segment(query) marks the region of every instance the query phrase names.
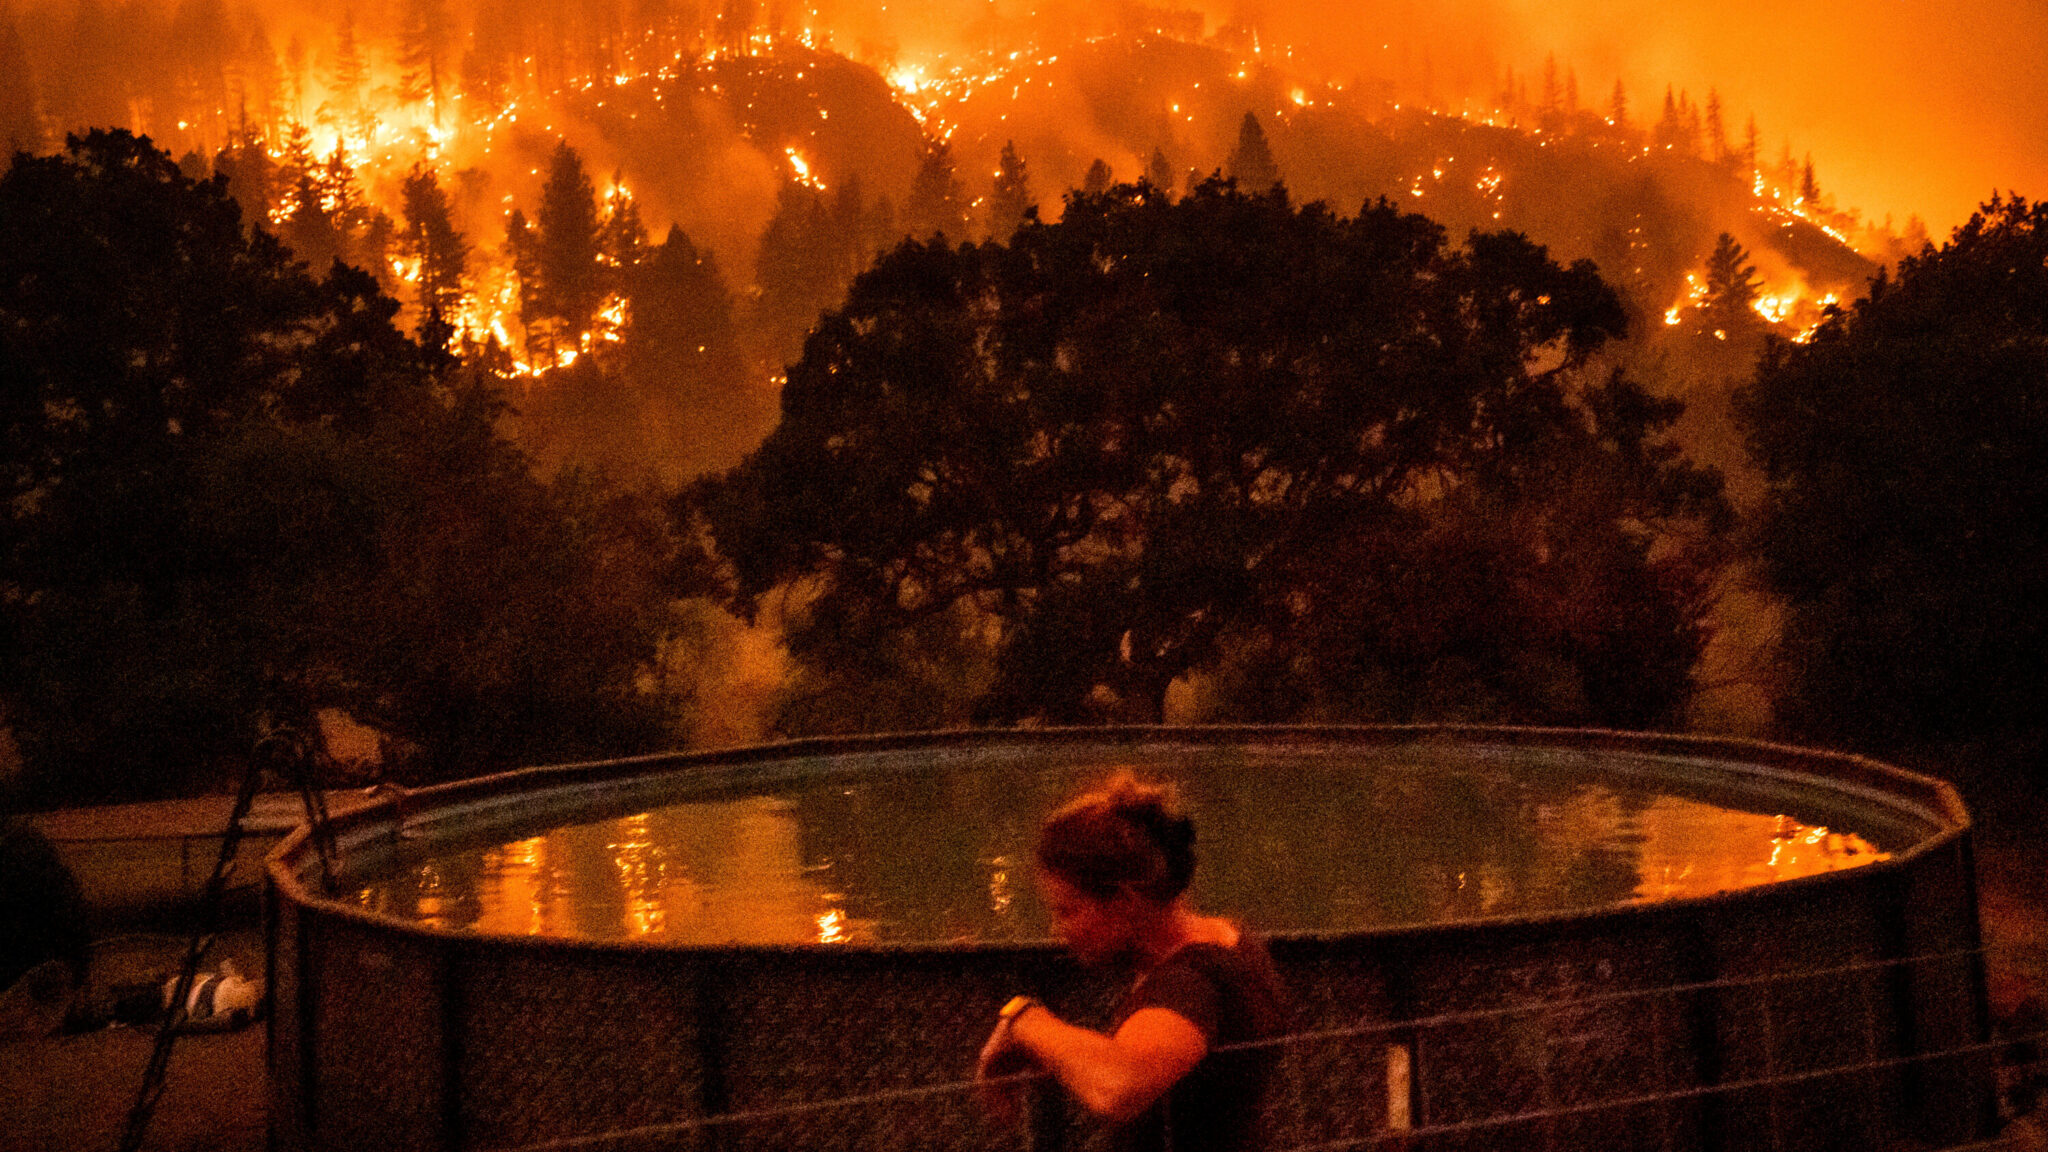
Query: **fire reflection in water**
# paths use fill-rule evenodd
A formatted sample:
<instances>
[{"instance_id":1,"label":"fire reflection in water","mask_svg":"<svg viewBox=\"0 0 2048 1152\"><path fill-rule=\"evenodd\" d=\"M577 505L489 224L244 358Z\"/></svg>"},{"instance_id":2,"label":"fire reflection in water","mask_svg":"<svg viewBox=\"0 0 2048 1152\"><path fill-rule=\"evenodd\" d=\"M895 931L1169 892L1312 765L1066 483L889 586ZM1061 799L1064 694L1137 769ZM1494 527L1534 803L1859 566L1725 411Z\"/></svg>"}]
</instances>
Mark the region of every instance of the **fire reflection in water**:
<instances>
[{"instance_id":1,"label":"fire reflection in water","mask_svg":"<svg viewBox=\"0 0 2048 1152\"><path fill-rule=\"evenodd\" d=\"M1705 895L1839 870L1885 860L1890 856L1859 835L1801 823L1785 815L1759 815L1666 798L1651 803L1638 817L1644 836L1638 899L1669 899Z\"/></svg>"},{"instance_id":2,"label":"fire reflection in water","mask_svg":"<svg viewBox=\"0 0 2048 1152\"><path fill-rule=\"evenodd\" d=\"M479 926L491 931L524 935L543 935L549 932L550 920L544 878L546 874L547 842L543 836L514 842L486 853L483 860ZM495 892L488 887L495 883Z\"/></svg>"},{"instance_id":3,"label":"fire reflection in water","mask_svg":"<svg viewBox=\"0 0 2048 1152\"><path fill-rule=\"evenodd\" d=\"M435 856L404 871L404 884L389 881L360 890L355 901L366 908L405 916L436 926L506 934L673 940L694 943L846 942L871 937L871 925L850 915L842 893L825 890L826 876L804 866L794 806L784 799L756 797L724 803L686 804L553 831L482 851Z\"/></svg>"},{"instance_id":4,"label":"fire reflection in water","mask_svg":"<svg viewBox=\"0 0 2048 1152\"><path fill-rule=\"evenodd\" d=\"M719 945L1043 939L1050 930L1030 879L1033 823L1016 815L1047 810L1073 783L1055 772L1015 780L960 772L937 784L915 777L682 804L572 825L501 845L443 846L400 862L356 896L364 907L441 927L498 933ZM1208 847L1195 899L1264 931L1336 930L1554 911L1700 896L1878 862L1888 854L1860 835L1768 812L1747 812L1680 795L1500 771L1440 771L1420 766L1362 775L1337 764L1265 776L1250 794L1228 764L1183 780Z\"/></svg>"},{"instance_id":5,"label":"fire reflection in water","mask_svg":"<svg viewBox=\"0 0 2048 1152\"><path fill-rule=\"evenodd\" d=\"M665 877L667 855L652 839L649 832L649 813L638 813L617 822L620 838L609 845L625 897L624 931L628 937L660 936L666 931L664 904L660 897Z\"/></svg>"}]
</instances>

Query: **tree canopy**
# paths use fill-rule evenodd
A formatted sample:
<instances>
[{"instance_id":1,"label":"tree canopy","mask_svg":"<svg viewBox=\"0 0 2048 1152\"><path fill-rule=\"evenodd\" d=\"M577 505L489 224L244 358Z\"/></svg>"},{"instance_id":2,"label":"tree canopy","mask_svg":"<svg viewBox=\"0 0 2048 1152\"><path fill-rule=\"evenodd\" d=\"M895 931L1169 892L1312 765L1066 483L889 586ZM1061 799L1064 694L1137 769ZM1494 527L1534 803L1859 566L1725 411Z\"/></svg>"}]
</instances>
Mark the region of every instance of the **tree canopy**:
<instances>
[{"instance_id":1,"label":"tree canopy","mask_svg":"<svg viewBox=\"0 0 2048 1152\"><path fill-rule=\"evenodd\" d=\"M143 138L97 131L52 157L19 156L0 182L0 460L0 715L19 737L32 788L45 798L104 799L173 793L219 781L266 732L289 726L317 741L321 711L343 710L416 753L413 771L436 775L647 744L660 718L636 686L657 641L651 624L666 603L654 567L664 549L662 528L623 497L578 481L544 487L494 427L498 404L481 380L392 326L397 306L368 275L342 264L316 280L266 231L245 228L222 180L196 184Z\"/></svg>"},{"instance_id":2,"label":"tree canopy","mask_svg":"<svg viewBox=\"0 0 2048 1152\"><path fill-rule=\"evenodd\" d=\"M1758 536L1765 573L1788 609L1786 636L1794 677L1781 711L1795 732L1889 749L1926 742L2041 735L2040 686L2048 677L2048 451L2048 205L2015 198L1991 200L1938 250L1930 246L1872 282L1868 295L1829 317L1805 344L1773 342L1738 408L1769 491Z\"/></svg>"},{"instance_id":3,"label":"tree canopy","mask_svg":"<svg viewBox=\"0 0 2048 1152\"><path fill-rule=\"evenodd\" d=\"M1717 477L1689 465L1658 437L1676 409L1587 368L1590 356L1625 325L1620 303L1587 262L1563 268L1518 234L1477 235L1453 248L1437 225L1380 201L1351 218L1211 180L1178 200L1140 183L1071 198L1059 223L1029 222L1006 244L907 243L878 260L813 334L789 376L779 428L739 469L695 487L682 505L722 556L734 601L750 612L785 592L794 652L812 667L859 667L870 681L949 683L968 715L892 712L917 722L1157 720L1175 680L1207 676L1222 715L1258 719L1471 716L1645 724L1673 715L1688 695L1712 544L1727 525ZM811 727L857 726L860 718L813 718Z\"/></svg>"}]
</instances>

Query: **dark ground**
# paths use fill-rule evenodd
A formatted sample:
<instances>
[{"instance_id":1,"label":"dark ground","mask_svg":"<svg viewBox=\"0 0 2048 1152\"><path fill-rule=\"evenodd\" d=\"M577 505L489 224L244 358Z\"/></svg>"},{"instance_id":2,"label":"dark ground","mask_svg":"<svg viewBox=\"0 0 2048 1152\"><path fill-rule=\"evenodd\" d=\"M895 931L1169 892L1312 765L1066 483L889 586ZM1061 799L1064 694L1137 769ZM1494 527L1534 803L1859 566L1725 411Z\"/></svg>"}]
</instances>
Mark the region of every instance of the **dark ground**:
<instances>
[{"instance_id":1,"label":"dark ground","mask_svg":"<svg viewBox=\"0 0 2048 1152\"><path fill-rule=\"evenodd\" d=\"M81 1034L0 1040L0 1152L111 1152L116 1147L150 1059L155 1031L117 1025ZM144 1147L159 1152L258 1152L265 1147L264 1027L259 1023L236 1032L184 1035L177 1040L165 1090ZM233 958L246 976L262 974L263 947L260 930L243 925L224 934L209 954L208 969L224 956ZM182 941L164 934L153 945L130 935L136 946L123 951L142 963L144 953L173 966L181 956Z\"/></svg>"}]
</instances>

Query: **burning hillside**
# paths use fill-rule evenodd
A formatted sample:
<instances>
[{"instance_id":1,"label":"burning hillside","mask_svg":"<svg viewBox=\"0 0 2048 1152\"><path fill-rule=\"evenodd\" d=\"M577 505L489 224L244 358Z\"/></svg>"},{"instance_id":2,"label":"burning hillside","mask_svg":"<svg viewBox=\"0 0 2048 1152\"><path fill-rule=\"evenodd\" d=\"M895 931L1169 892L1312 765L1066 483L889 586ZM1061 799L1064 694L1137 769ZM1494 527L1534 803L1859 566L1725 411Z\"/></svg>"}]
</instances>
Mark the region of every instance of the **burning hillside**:
<instances>
[{"instance_id":1,"label":"burning hillside","mask_svg":"<svg viewBox=\"0 0 2048 1152\"><path fill-rule=\"evenodd\" d=\"M637 269L675 238L706 281L710 310L662 338L719 366L687 393L727 396L717 447L664 461L667 473L729 462L769 421L778 376L808 326L870 259L904 235L1001 236L1028 208L1056 217L1064 190L1143 178L1177 192L1215 171L1349 211L1382 196L1462 231L1519 229L1567 260L1590 257L1624 293L1644 328L1675 327L1704 302L1707 256L1726 232L1756 260L1755 313L1765 329L1796 337L1829 300L1853 297L1875 265L1914 243L1834 208L1807 160L1766 152L1753 119L1740 126L1714 93L1634 93L1585 80L1552 57L1539 71L1462 81L1409 64L1339 74L1326 53L1298 55L1247 18L1138 7L1008 13L994 5L964 27L838 9L517 4L472 12L440 0L266 13L213 0L113 9L85 0L36 7L0 45L23 65L0 104L0 129L33 146L85 125L125 124L170 148L191 174L222 173L249 215L265 218L316 269L337 257L371 269L421 326L433 314L452 342L491 352L505 374L527 378L529 439L626 439L598 456L639 465L655 440L708 435L658 363L630 339L636 313L662 310ZM590 397L635 363L646 378L623 389L670 393L623 416ZM942 39L901 36L913 26L948 27Z\"/></svg>"}]
</instances>

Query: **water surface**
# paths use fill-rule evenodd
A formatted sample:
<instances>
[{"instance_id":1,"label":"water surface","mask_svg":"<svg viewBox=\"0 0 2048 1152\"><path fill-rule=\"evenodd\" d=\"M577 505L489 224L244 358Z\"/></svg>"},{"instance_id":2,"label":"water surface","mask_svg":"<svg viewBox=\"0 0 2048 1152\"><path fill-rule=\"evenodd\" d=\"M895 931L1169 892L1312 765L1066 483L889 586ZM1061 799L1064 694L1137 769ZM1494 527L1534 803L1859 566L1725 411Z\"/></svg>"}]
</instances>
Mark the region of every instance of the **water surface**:
<instances>
[{"instance_id":1,"label":"water surface","mask_svg":"<svg viewBox=\"0 0 2048 1152\"><path fill-rule=\"evenodd\" d=\"M402 858L352 892L361 906L433 925L507 934L719 944L1038 940L1049 934L1029 868L1032 840L1041 815L1112 765L1100 762L955 764L810 778L724 792L480 842L430 845ZM1887 855L1864 837L1776 811L1750 811L1632 783L1632 777L1563 773L1536 754L1360 762L1333 756L1271 763L1254 754L1206 749L1140 772L1174 780L1199 827L1196 905L1263 931L1338 930L1596 907L1713 893L1870 863Z\"/></svg>"}]
</instances>

